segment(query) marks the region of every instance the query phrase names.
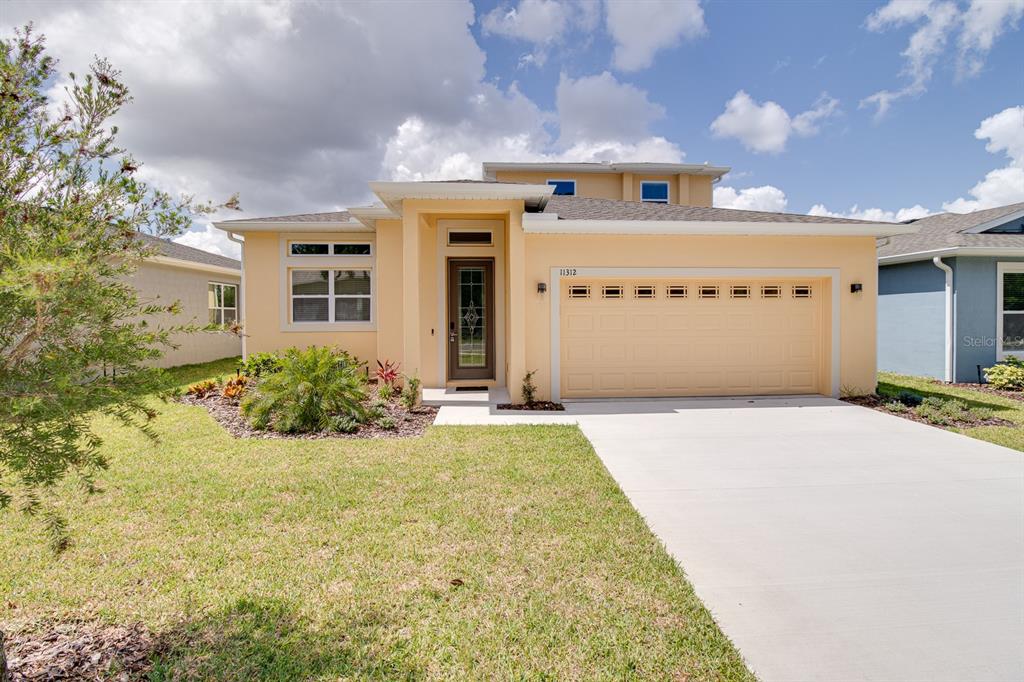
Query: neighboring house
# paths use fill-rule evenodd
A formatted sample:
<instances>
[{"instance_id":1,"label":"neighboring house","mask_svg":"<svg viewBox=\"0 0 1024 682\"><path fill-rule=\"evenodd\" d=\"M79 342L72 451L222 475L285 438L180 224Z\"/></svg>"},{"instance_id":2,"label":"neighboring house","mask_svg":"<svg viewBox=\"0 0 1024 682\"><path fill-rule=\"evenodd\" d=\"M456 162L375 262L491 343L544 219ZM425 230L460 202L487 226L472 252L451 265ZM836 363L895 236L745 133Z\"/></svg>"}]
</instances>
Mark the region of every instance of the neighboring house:
<instances>
[{"instance_id":1,"label":"neighboring house","mask_svg":"<svg viewBox=\"0 0 1024 682\"><path fill-rule=\"evenodd\" d=\"M337 212L225 221L216 227L243 237L245 352L327 343L342 346L366 361L399 360L405 372L418 374L425 387L507 386L515 400L526 372L534 370L540 398L838 393L842 390L871 391L875 386L876 237L915 232L909 225L712 208L711 184L729 169L680 164L484 164L485 181L369 182L381 204Z\"/></svg>"},{"instance_id":2,"label":"neighboring house","mask_svg":"<svg viewBox=\"0 0 1024 682\"><path fill-rule=\"evenodd\" d=\"M143 301L151 301L166 305L179 301L181 310L178 315L164 314L150 318L154 324L166 327L189 324L206 325L210 323L227 326L236 321L240 302L241 265L240 261L143 234L141 238L153 246L157 253L143 262L131 279ZM164 367L203 362L241 354L241 340L237 334L225 331L178 334L171 337L177 348L167 348L162 358L154 364Z\"/></svg>"},{"instance_id":3,"label":"neighboring house","mask_svg":"<svg viewBox=\"0 0 1024 682\"><path fill-rule=\"evenodd\" d=\"M879 250L879 317L878 356L880 369L953 381L979 381L983 369L1010 355L1024 357L1024 202L965 214L943 213L911 222L920 231L880 241Z\"/></svg>"}]
</instances>

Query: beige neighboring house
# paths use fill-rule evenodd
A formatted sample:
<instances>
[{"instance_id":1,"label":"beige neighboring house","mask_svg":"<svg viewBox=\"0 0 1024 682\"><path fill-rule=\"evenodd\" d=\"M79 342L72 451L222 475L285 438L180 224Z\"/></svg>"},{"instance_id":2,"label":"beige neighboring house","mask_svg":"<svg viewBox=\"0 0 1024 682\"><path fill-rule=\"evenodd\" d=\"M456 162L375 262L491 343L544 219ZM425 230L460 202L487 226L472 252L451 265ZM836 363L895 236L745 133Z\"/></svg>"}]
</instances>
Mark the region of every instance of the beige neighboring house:
<instances>
[{"instance_id":1,"label":"beige neighboring house","mask_svg":"<svg viewBox=\"0 0 1024 682\"><path fill-rule=\"evenodd\" d=\"M729 168L706 165L646 163L485 163L481 180L368 183L380 203L336 212L223 221L215 226L243 238L245 351L250 352L326 344L342 346L371 364L377 359L401 362L403 371L418 374L427 389L506 387L517 400L525 373L532 370L539 398L557 400L574 398L804 394L838 395L841 391L868 392L875 388L876 238L916 232L915 226L825 217L713 208L713 185Z\"/></svg>"},{"instance_id":2,"label":"beige neighboring house","mask_svg":"<svg viewBox=\"0 0 1024 682\"><path fill-rule=\"evenodd\" d=\"M210 323L229 325L237 319L240 306L241 265L240 261L148 235L140 235L159 252L145 261L133 276L132 281L143 300L166 304L179 301L182 309L178 315L169 314L154 316L153 323L163 326L190 324L206 325ZM179 334L173 337L176 348L169 348L156 364L165 367L204 362L241 355L242 343L238 335L226 331L221 333L201 332L190 334Z\"/></svg>"}]
</instances>

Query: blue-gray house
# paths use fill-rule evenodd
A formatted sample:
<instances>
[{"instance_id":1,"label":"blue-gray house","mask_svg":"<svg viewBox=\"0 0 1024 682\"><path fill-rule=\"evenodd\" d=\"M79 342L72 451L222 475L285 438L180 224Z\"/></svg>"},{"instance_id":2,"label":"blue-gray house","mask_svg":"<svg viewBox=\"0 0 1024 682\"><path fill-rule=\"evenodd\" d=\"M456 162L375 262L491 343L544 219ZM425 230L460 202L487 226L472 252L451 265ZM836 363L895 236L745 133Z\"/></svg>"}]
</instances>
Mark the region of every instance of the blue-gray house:
<instances>
[{"instance_id":1,"label":"blue-gray house","mask_svg":"<svg viewBox=\"0 0 1024 682\"><path fill-rule=\"evenodd\" d=\"M916 233L882 239L879 244L878 369L955 381L979 381L980 370L1010 355L1024 357L1024 202L965 214L944 213L913 221L921 229Z\"/></svg>"}]
</instances>

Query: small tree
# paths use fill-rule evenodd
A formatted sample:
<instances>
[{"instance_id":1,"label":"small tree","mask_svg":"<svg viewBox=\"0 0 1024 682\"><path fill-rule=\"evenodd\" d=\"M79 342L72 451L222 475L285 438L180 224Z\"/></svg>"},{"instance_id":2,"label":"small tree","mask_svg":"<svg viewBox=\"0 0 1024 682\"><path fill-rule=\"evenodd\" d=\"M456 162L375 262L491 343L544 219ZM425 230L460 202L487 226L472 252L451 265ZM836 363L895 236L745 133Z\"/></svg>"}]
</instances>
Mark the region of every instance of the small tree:
<instances>
[{"instance_id":1,"label":"small tree","mask_svg":"<svg viewBox=\"0 0 1024 682\"><path fill-rule=\"evenodd\" d=\"M145 364L160 355L171 334L191 327L153 328L143 318L178 307L140 300L127 278L151 252L137 233L169 236L188 228L195 213L211 211L213 206L195 206L189 198L175 199L146 185L135 177L139 164L114 142L118 130L107 122L130 98L128 89L108 62L97 58L84 78L71 77L64 104L50 101L45 92L55 78L56 60L44 54L44 42L28 25L0 44L0 510L19 500L21 509L44 518L56 551L64 548L68 538L63 519L40 496L67 474L75 473L90 491L96 473L108 465L99 450L101 440L91 426L92 414L103 413L148 432L154 413L144 396L161 386L161 372ZM235 199L224 206L238 207Z\"/></svg>"}]
</instances>

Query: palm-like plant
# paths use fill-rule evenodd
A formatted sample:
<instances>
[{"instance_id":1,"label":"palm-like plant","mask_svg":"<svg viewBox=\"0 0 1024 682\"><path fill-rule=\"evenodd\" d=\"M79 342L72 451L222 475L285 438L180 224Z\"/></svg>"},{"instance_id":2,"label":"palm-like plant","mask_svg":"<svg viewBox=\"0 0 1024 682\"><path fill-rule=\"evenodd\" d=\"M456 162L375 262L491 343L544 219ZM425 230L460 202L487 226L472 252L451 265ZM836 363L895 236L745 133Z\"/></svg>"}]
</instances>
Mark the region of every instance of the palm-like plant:
<instances>
[{"instance_id":1,"label":"palm-like plant","mask_svg":"<svg viewBox=\"0 0 1024 682\"><path fill-rule=\"evenodd\" d=\"M287 350L281 359L281 370L263 378L257 386L242 402L241 410L256 429L270 428L279 432L316 432L328 427L332 416L343 415L362 420L364 413L362 402L366 399L365 380L352 358L329 347L314 347L303 350L294 348Z\"/></svg>"}]
</instances>

